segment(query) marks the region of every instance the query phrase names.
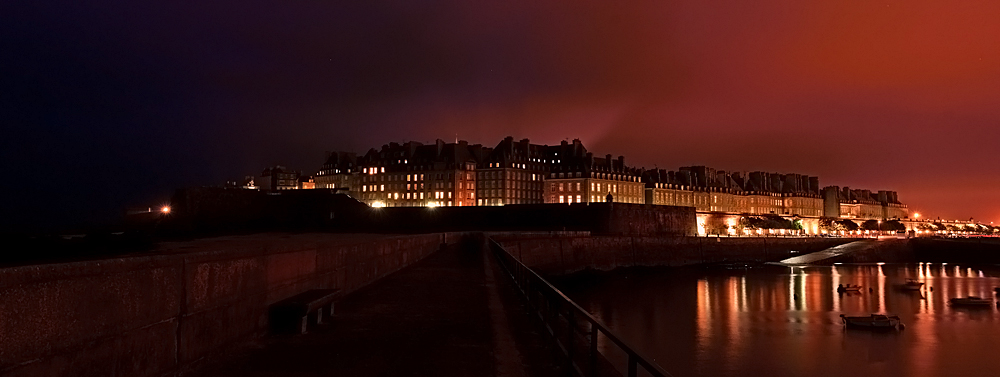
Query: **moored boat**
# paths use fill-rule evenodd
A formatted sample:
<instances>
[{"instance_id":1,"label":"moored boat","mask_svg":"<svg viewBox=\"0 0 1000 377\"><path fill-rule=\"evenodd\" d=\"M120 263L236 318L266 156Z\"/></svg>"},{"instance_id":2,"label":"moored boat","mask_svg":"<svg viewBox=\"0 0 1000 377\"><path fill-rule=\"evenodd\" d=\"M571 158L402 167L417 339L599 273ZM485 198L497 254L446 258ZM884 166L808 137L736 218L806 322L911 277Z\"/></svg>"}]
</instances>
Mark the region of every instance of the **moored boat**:
<instances>
[{"instance_id":1,"label":"moored boat","mask_svg":"<svg viewBox=\"0 0 1000 377\"><path fill-rule=\"evenodd\" d=\"M920 290L925 283L919 281L915 279L907 279L906 283L902 284L902 288L906 290Z\"/></svg>"},{"instance_id":2,"label":"moored boat","mask_svg":"<svg viewBox=\"0 0 1000 377\"><path fill-rule=\"evenodd\" d=\"M903 327L898 316L892 316L881 314L872 314L868 316L846 316L841 313L840 317L847 328L865 329L872 330L889 330Z\"/></svg>"},{"instance_id":3,"label":"moored boat","mask_svg":"<svg viewBox=\"0 0 1000 377\"><path fill-rule=\"evenodd\" d=\"M953 298L949 299L949 304L953 306L992 306L994 302L992 298L984 298L976 296L970 296L962 298Z\"/></svg>"},{"instance_id":4,"label":"moored boat","mask_svg":"<svg viewBox=\"0 0 1000 377\"><path fill-rule=\"evenodd\" d=\"M846 286L842 285L838 285L837 290L838 293L851 292L860 292L862 286L858 285L854 285L848 284Z\"/></svg>"}]
</instances>

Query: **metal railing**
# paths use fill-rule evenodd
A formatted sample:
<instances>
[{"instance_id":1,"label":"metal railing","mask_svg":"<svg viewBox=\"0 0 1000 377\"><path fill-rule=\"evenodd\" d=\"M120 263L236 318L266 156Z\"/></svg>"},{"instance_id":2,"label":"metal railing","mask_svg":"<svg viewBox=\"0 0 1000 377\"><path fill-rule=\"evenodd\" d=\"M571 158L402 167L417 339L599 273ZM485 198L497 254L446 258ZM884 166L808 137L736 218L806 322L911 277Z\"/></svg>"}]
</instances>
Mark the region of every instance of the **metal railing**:
<instances>
[{"instance_id":1,"label":"metal railing","mask_svg":"<svg viewBox=\"0 0 1000 377\"><path fill-rule=\"evenodd\" d=\"M512 256L498 242L488 238L489 247L504 271L512 278L514 283L525 298L530 309L540 319L559 350L565 357L570 372L580 376L595 376L620 375L619 370L598 351L598 342L601 336L607 339L607 343L615 346L627 356L626 371L628 377L638 376L639 366L650 375L657 377L666 377L671 376L658 365L627 344L605 325L579 306L539 275Z\"/></svg>"}]
</instances>

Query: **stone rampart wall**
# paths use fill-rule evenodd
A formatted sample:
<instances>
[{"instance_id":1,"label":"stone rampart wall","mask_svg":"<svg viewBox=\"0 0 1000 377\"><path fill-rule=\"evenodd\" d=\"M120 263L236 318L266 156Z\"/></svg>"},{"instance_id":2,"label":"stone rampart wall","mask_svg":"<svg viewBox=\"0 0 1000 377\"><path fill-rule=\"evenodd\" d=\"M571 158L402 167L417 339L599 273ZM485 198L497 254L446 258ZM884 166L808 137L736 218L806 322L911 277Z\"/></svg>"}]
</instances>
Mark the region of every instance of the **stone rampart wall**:
<instances>
[{"instance_id":1,"label":"stone rampart wall","mask_svg":"<svg viewBox=\"0 0 1000 377\"><path fill-rule=\"evenodd\" d=\"M338 288L347 294L436 251L446 236L441 234L398 236L313 234L297 235L266 234L166 244L156 254L81 262L28 266L0 269L0 376L154 376L178 374L214 354L262 336L267 330L267 305L309 289Z\"/></svg>"},{"instance_id":2,"label":"stone rampart wall","mask_svg":"<svg viewBox=\"0 0 1000 377\"><path fill-rule=\"evenodd\" d=\"M550 237L503 235L493 237L508 251L528 266L543 274L561 275L589 269L606 271L622 267L680 266L707 263L727 263L777 261L793 256L812 252L853 241L853 239L839 238L711 237L555 236Z\"/></svg>"}]
</instances>

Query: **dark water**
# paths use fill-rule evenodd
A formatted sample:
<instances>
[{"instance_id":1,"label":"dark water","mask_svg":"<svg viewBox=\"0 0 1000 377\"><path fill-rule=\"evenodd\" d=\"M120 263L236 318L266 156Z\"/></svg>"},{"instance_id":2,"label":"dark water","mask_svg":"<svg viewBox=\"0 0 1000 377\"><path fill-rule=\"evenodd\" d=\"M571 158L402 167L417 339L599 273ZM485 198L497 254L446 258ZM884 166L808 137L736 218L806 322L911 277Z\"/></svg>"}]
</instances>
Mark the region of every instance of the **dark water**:
<instances>
[{"instance_id":1,"label":"dark water","mask_svg":"<svg viewBox=\"0 0 1000 377\"><path fill-rule=\"evenodd\" d=\"M1000 375L1000 313L995 306L981 309L950 308L948 298L969 296L994 297L993 288L1000 286L1000 273L965 266L936 264L875 264L808 268L775 266L739 270L695 268L571 278L557 283L568 295L675 376L979 376ZM882 333L844 329L839 314L889 313L901 316L905 330ZM926 282L925 288L916 293L898 288L908 277ZM838 295L836 286L849 283L864 286L861 293ZM602 351L614 352L601 345Z\"/></svg>"}]
</instances>

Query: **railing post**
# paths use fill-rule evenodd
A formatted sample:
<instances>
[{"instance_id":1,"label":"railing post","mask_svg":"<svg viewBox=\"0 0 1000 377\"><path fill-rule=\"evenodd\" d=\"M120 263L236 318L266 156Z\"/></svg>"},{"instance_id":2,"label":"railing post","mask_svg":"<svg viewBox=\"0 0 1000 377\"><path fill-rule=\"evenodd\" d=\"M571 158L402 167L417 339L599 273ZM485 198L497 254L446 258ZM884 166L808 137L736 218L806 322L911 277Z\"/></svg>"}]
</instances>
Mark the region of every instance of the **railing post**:
<instances>
[{"instance_id":1,"label":"railing post","mask_svg":"<svg viewBox=\"0 0 1000 377\"><path fill-rule=\"evenodd\" d=\"M597 338L599 334L598 327L594 322L590 322L591 327L590 332L590 356L589 360L590 366L590 376L596 376L597 371L596 368L598 348L597 345Z\"/></svg>"},{"instance_id":2,"label":"railing post","mask_svg":"<svg viewBox=\"0 0 1000 377\"><path fill-rule=\"evenodd\" d=\"M628 372L627 376L630 377L636 377L637 375L637 357L633 354L630 353L628 356Z\"/></svg>"},{"instance_id":3,"label":"railing post","mask_svg":"<svg viewBox=\"0 0 1000 377\"><path fill-rule=\"evenodd\" d=\"M567 366L568 370L572 371L574 362L573 358L574 356L574 345L575 325L573 311L571 309L566 312L567 325L566 344L567 362Z\"/></svg>"}]
</instances>

